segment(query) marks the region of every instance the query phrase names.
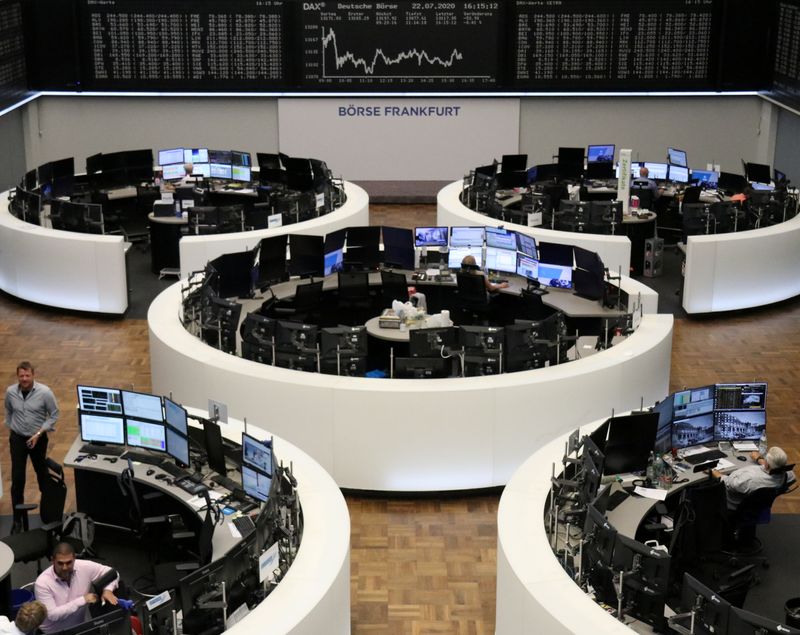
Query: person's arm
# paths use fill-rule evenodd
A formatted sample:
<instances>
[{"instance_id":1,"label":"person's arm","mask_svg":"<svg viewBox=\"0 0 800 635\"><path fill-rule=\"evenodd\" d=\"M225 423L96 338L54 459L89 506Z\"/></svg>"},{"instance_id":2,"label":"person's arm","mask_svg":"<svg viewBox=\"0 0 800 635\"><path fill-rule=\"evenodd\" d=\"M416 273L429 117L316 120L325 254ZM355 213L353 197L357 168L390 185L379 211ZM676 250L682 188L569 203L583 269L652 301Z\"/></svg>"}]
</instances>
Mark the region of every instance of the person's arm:
<instances>
[{"instance_id":1,"label":"person's arm","mask_svg":"<svg viewBox=\"0 0 800 635\"><path fill-rule=\"evenodd\" d=\"M4 403L5 419L5 424L10 430L13 410L11 394L10 391L6 391Z\"/></svg>"},{"instance_id":2,"label":"person's arm","mask_svg":"<svg viewBox=\"0 0 800 635\"><path fill-rule=\"evenodd\" d=\"M73 599L62 605L58 605L53 595L52 591L47 584L43 584L37 581L35 585L35 597L44 604L47 609L47 619L51 621L58 621L72 615L83 607L88 603L93 603L97 601L97 596L91 592Z\"/></svg>"},{"instance_id":3,"label":"person's arm","mask_svg":"<svg viewBox=\"0 0 800 635\"><path fill-rule=\"evenodd\" d=\"M46 410L48 414L47 418L38 433L40 433L54 430L54 428L59 416L59 409L54 395L52 391L48 390L44 397L44 402Z\"/></svg>"},{"instance_id":4,"label":"person's arm","mask_svg":"<svg viewBox=\"0 0 800 635\"><path fill-rule=\"evenodd\" d=\"M495 284L489 281L487 276L483 275L484 280L486 289L488 293L494 293L501 289L507 288L510 285L506 282L501 283L499 284Z\"/></svg>"}]
</instances>

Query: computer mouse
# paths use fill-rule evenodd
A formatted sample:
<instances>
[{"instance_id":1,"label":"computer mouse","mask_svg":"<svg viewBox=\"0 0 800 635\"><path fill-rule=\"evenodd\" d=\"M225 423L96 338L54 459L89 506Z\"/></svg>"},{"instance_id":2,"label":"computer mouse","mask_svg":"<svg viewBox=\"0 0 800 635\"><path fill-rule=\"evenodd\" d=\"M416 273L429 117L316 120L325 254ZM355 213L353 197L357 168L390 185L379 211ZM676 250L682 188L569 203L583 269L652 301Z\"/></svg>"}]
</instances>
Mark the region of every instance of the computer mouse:
<instances>
[{"instance_id":1,"label":"computer mouse","mask_svg":"<svg viewBox=\"0 0 800 635\"><path fill-rule=\"evenodd\" d=\"M146 475L149 476L153 475L155 472L155 470L153 469L149 469L146 471Z\"/></svg>"},{"instance_id":2,"label":"computer mouse","mask_svg":"<svg viewBox=\"0 0 800 635\"><path fill-rule=\"evenodd\" d=\"M740 461L747 461L747 457L743 455L740 455L736 458Z\"/></svg>"},{"instance_id":3,"label":"computer mouse","mask_svg":"<svg viewBox=\"0 0 800 635\"><path fill-rule=\"evenodd\" d=\"M156 480L166 480L167 478L167 474L163 474L163 473L156 476Z\"/></svg>"}]
</instances>

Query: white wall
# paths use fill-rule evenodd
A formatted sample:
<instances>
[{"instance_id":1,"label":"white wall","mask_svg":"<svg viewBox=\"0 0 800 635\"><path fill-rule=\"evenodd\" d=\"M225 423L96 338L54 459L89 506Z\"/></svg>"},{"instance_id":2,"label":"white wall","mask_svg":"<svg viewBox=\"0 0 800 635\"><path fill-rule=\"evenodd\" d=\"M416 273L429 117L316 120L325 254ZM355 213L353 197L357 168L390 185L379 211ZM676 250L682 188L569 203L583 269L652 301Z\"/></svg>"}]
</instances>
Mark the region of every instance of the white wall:
<instances>
[{"instance_id":1,"label":"white wall","mask_svg":"<svg viewBox=\"0 0 800 635\"><path fill-rule=\"evenodd\" d=\"M18 184L26 169L24 146L23 123L22 109L16 109L0 117L0 146L4 151L0 153L0 191L8 189Z\"/></svg>"}]
</instances>

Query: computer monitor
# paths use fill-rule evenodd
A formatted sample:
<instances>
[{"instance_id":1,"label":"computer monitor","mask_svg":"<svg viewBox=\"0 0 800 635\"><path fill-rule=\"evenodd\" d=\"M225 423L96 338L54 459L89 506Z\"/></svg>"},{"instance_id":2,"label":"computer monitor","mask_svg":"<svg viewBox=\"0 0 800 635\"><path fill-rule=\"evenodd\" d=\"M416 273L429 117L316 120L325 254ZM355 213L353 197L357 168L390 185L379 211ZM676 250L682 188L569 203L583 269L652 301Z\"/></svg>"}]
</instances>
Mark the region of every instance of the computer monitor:
<instances>
[{"instance_id":1,"label":"computer monitor","mask_svg":"<svg viewBox=\"0 0 800 635\"><path fill-rule=\"evenodd\" d=\"M271 318L255 313L248 313L245 318L240 328L240 335L243 342L252 342L267 345L271 345L275 330L275 321Z\"/></svg>"},{"instance_id":2,"label":"computer monitor","mask_svg":"<svg viewBox=\"0 0 800 635\"><path fill-rule=\"evenodd\" d=\"M609 163L613 163L615 150L615 144L606 144L602 145L589 145L587 149L587 162L590 163L598 162Z\"/></svg>"},{"instance_id":3,"label":"computer monitor","mask_svg":"<svg viewBox=\"0 0 800 635\"><path fill-rule=\"evenodd\" d=\"M190 459L189 442L187 436L180 434L173 428L166 426L166 451L168 455L175 459L176 463L182 467L188 467L190 464Z\"/></svg>"},{"instance_id":4,"label":"computer monitor","mask_svg":"<svg viewBox=\"0 0 800 635\"><path fill-rule=\"evenodd\" d=\"M691 172L691 181L712 188L716 188L719 175L716 171L710 170L693 170Z\"/></svg>"},{"instance_id":5,"label":"computer monitor","mask_svg":"<svg viewBox=\"0 0 800 635\"><path fill-rule=\"evenodd\" d=\"M261 441L248 434L242 433L242 464L256 469L268 475L272 475L273 471L273 460L272 445L271 441Z\"/></svg>"},{"instance_id":6,"label":"computer monitor","mask_svg":"<svg viewBox=\"0 0 800 635\"><path fill-rule=\"evenodd\" d=\"M99 444L120 445L125 445L125 431L124 420L120 417L93 413L89 412L79 411L78 416L81 435L81 439L86 442Z\"/></svg>"},{"instance_id":7,"label":"computer monitor","mask_svg":"<svg viewBox=\"0 0 800 635\"><path fill-rule=\"evenodd\" d=\"M461 347L467 352L492 353L499 351L504 341L504 327L461 325L458 330L458 340Z\"/></svg>"},{"instance_id":8,"label":"computer monitor","mask_svg":"<svg viewBox=\"0 0 800 635\"><path fill-rule=\"evenodd\" d=\"M717 593L704 585L688 573L684 573L681 595L680 612L694 612L694 633L701 635L710 635L728 633L728 626L731 604Z\"/></svg>"},{"instance_id":9,"label":"computer monitor","mask_svg":"<svg viewBox=\"0 0 800 635\"><path fill-rule=\"evenodd\" d=\"M156 423L126 416L125 420L126 428L126 439L129 446L164 452L166 451L166 426L162 423Z\"/></svg>"},{"instance_id":10,"label":"computer monitor","mask_svg":"<svg viewBox=\"0 0 800 635\"><path fill-rule=\"evenodd\" d=\"M224 581L225 559L220 558L194 571L179 580L178 595L183 616L183 622L182 631L188 635L194 635L205 631L210 628L219 627L218 633L224 631L224 624L222 624L222 613L217 609L201 610L199 606L204 598L217 598L215 591L219 591L218 599L222 600L222 591L219 585ZM220 623L214 624L215 619Z\"/></svg>"},{"instance_id":11,"label":"computer monitor","mask_svg":"<svg viewBox=\"0 0 800 635\"><path fill-rule=\"evenodd\" d=\"M528 154L513 154L511 155L502 155L501 160L501 169L503 173L510 172L524 171L527 166Z\"/></svg>"},{"instance_id":12,"label":"computer monitor","mask_svg":"<svg viewBox=\"0 0 800 635\"><path fill-rule=\"evenodd\" d=\"M751 383L741 383L719 384L715 385L715 410L738 410L751 409L762 410L766 408L766 402L767 384L764 382L755 382Z\"/></svg>"},{"instance_id":13,"label":"computer monitor","mask_svg":"<svg viewBox=\"0 0 800 635\"><path fill-rule=\"evenodd\" d=\"M414 231L415 243L415 247L444 247L448 246L448 227L443 226L441 227L416 227Z\"/></svg>"},{"instance_id":14,"label":"computer monitor","mask_svg":"<svg viewBox=\"0 0 800 635\"><path fill-rule=\"evenodd\" d=\"M285 321L278 321L276 325L275 342L276 349L282 352L296 352L303 353L311 351L316 351L317 331L318 329L316 325Z\"/></svg>"},{"instance_id":15,"label":"computer monitor","mask_svg":"<svg viewBox=\"0 0 800 635\"><path fill-rule=\"evenodd\" d=\"M573 246L555 243L545 242L543 241L538 243L539 257L540 262L572 267L574 262L573 251Z\"/></svg>"},{"instance_id":16,"label":"computer monitor","mask_svg":"<svg viewBox=\"0 0 800 635\"><path fill-rule=\"evenodd\" d=\"M217 163L211 162L209 165L209 177L213 179L232 180L232 166L229 164Z\"/></svg>"},{"instance_id":17,"label":"computer monitor","mask_svg":"<svg viewBox=\"0 0 800 635\"><path fill-rule=\"evenodd\" d=\"M714 441L735 441L758 440L766 429L766 410L743 410L739 411L728 410L724 411L715 411L714 416Z\"/></svg>"},{"instance_id":18,"label":"computer monitor","mask_svg":"<svg viewBox=\"0 0 800 635\"><path fill-rule=\"evenodd\" d=\"M666 593L669 583L670 555L665 551L654 549L622 534L617 534L614 549L612 564L613 569L617 571L624 571L626 576L632 576L645 585L661 593Z\"/></svg>"},{"instance_id":19,"label":"computer monitor","mask_svg":"<svg viewBox=\"0 0 800 635\"><path fill-rule=\"evenodd\" d=\"M658 413L638 413L628 415L613 417L609 420L609 429L604 451L605 457L604 474L609 475L643 471L646 469L649 457L654 447L658 423Z\"/></svg>"},{"instance_id":20,"label":"computer monitor","mask_svg":"<svg viewBox=\"0 0 800 635\"><path fill-rule=\"evenodd\" d=\"M773 179L776 185L783 184L787 183L787 175L783 172L774 167L773 172Z\"/></svg>"},{"instance_id":21,"label":"computer monitor","mask_svg":"<svg viewBox=\"0 0 800 635\"><path fill-rule=\"evenodd\" d=\"M158 163L161 167L177 164L182 164L186 162L185 155L185 148L173 148L169 149L159 150L158 155Z\"/></svg>"},{"instance_id":22,"label":"computer monitor","mask_svg":"<svg viewBox=\"0 0 800 635\"><path fill-rule=\"evenodd\" d=\"M225 164L232 164L232 155L230 150L212 150L214 149L208 151L209 161L210 163Z\"/></svg>"},{"instance_id":23,"label":"computer monitor","mask_svg":"<svg viewBox=\"0 0 800 635\"><path fill-rule=\"evenodd\" d=\"M241 354L242 358L264 364L269 365L273 364L273 353L271 344L262 343L258 342L243 340L241 346Z\"/></svg>"},{"instance_id":24,"label":"computer monitor","mask_svg":"<svg viewBox=\"0 0 800 635\"><path fill-rule=\"evenodd\" d=\"M221 431L217 423L207 419L202 420L203 429L203 433L208 466L214 471L224 476L227 470L222 439Z\"/></svg>"},{"instance_id":25,"label":"computer monitor","mask_svg":"<svg viewBox=\"0 0 800 635\"><path fill-rule=\"evenodd\" d=\"M415 329L409 331L409 353L412 358L429 357L441 357L441 353L443 346L446 354L449 349L454 349L456 345L456 330L451 327L437 327L439 328Z\"/></svg>"},{"instance_id":26,"label":"computer monitor","mask_svg":"<svg viewBox=\"0 0 800 635\"><path fill-rule=\"evenodd\" d=\"M542 284L546 286L567 289L571 289L573 284L572 279L572 266L565 266L546 263L541 261L538 263L537 276L537 280Z\"/></svg>"},{"instance_id":27,"label":"computer monitor","mask_svg":"<svg viewBox=\"0 0 800 635\"><path fill-rule=\"evenodd\" d=\"M321 276L324 271L324 240L322 236L291 234L289 238L289 245L290 259L288 265L289 274L302 277L313 276Z\"/></svg>"},{"instance_id":28,"label":"computer monitor","mask_svg":"<svg viewBox=\"0 0 800 635\"><path fill-rule=\"evenodd\" d=\"M673 182L678 183L684 184L689 183L690 178L688 168L680 166L670 165L668 172L668 179Z\"/></svg>"},{"instance_id":29,"label":"computer monitor","mask_svg":"<svg viewBox=\"0 0 800 635\"><path fill-rule=\"evenodd\" d=\"M400 379L406 378L415 379L440 378L446 378L450 376L452 367L452 363L450 359L430 357L397 357L394 361L394 377Z\"/></svg>"},{"instance_id":30,"label":"computer monitor","mask_svg":"<svg viewBox=\"0 0 800 635\"><path fill-rule=\"evenodd\" d=\"M265 473L263 473L249 466L243 464L241 469L242 475L242 484L245 494L255 500L262 502L268 502L271 483L271 477Z\"/></svg>"},{"instance_id":31,"label":"computer monitor","mask_svg":"<svg viewBox=\"0 0 800 635\"><path fill-rule=\"evenodd\" d=\"M559 147L558 150L557 160L559 167L568 166L579 166L582 170L584 162L585 150L583 147Z\"/></svg>"},{"instance_id":32,"label":"computer monitor","mask_svg":"<svg viewBox=\"0 0 800 635\"><path fill-rule=\"evenodd\" d=\"M385 266L390 267L397 267L402 269L411 270L414 268L414 235L411 229L404 228L382 226L383 252L383 256L382 260Z\"/></svg>"},{"instance_id":33,"label":"computer monitor","mask_svg":"<svg viewBox=\"0 0 800 635\"><path fill-rule=\"evenodd\" d=\"M644 162L642 165L648 169L649 173L648 178L655 180L667 180L668 176L668 165L665 163L660 163Z\"/></svg>"},{"instance_id":34,"label":"computer monitor","mask_svg":"<svg viewBox=\"0 0 800 635\"><path fill-rule=\"evenodd\" d=\"M335 358L337 355L337 350L340 355L348 355L363 356L367 354L367 339L366 328L363 326L339 326L320 329L320 353L322 358Z\"/></svg>"},{"instance_id":35,"label":"computer monitor","mask_svg":"<svg viewBox=\"0 0 800 635\"><path fill-rule=\"evenodd\" d=\"M536 241L534 237L518 232L516 233L517 241L517 250L524 255L533 259L537 258Z\"/></svg>"},{"instance_id":36,"label":"computer monitor","mask_svg":"<svg viewBox=\"0 0 800 635\"><path fill-rule=\"evenodd\" d=\"M616 173L614 165L612 162L598 162L592 162L587 164L585 175L586 179L591 179L608 180L616 178Z\"/></svg>"},{"instance_id":37,"label":"computer monitor","mask_svg":"<svg viewBox=\"0 0 800 635\"><path fill-rule=\"evenodd\" d=\"M100 414L109 414L122 415L123 413L121 390L117 388L113 388L93 386L77 385L78 406L81 411Z\"/></svg>"},{"instance_id":38,"label":"computer monitor","mask_svg":"<svg viewBox=\"0 0 800 635\"><path fill-rule=\"evenodd\" d=\"M188 435L188 416L187 412L182 406L168 398L164 396L164 403L165 423L171 428L186 436Z\"/></svg>"},{"instance_id":39,"label":"computer monitor","mask_svg":"<svg viewBox=\"0 0 800 635\"><path fill-rule=\"evenodd\" d=\"M658 414L658 423L655 442L653 449L657 455L662 455L671 451L672 445L673 402L671 396L667 396L665 399L655 405L651 411Z\"/></svg>"},{"instance_id":40,"label":"computer monitor","mask_svg":"<svg viewBox=\"0 0 800 635\"><path fill-rule=\"evenodd\" d=\"M252 179L251 176L251 168L244 166L233 165L231 168L231 174L230 178L235 181L247 183L250 183ZM210 173L210 167L209 169L209 175Z\"/></svg>"},{"instance_id":41,"label":"computer monitor","mask_svg":"<svg viewBox=\"0 0 800 635\"><path fill-rule=\"evenodd\" d=\"M251 159L251 155L247 152L231 150L230 153L231 161L230 161L233 166L245 167L250 168L252 164Z\"/></svg>"},{"instance_id":42,"label":"computer monitor","mask_svg":"<svg viewBox=\"0 0 800 635\"><path fill-rule=\"evenodd\" d=\"M747 180L751 182L767 184L771 183L771 179L772 171L769 165L753 163L745 163Z\"/></svg>"},{"instance_id":43,"label":"computer monitor","mask_svg":"<svg viewBox=\"0 0 800 635\"><path fill-rule=\"evenodd\" d=\"M126 417L132 417L136 419L142 419L160 422L164 421L161 398L161 396L144 393L122 390L121 392L123 408L124 413Z\"/></svg>"},{"instance_id":44,"label":"computer monitor","mask_svg":"<svg viewBox=\"0 0 800 635\"><path fill-rule=\"evenodd\" d=\"M517 254L516 250L503 249L492 247L486 247L486 258L484 264L486 269L490 271L495 271L505 273L516 273L517 269Z\"/></svg>"},{"instance_id":45,"label":"computer monitor","mask_svg":"<svg viewBox=\"0 0 800 635\"><path fill-rule=\"evenodd\" d=\"M306 372L317 372L318 369L316 353L311 351L303 352L279 352L275 353L275 364L277 367Z\"/></svg>"},{"instance_id":46,"label":"computer monitor","mask_svg":"<svg viewBox=\"0 0 800 635\"><path fill-rule=\"evenodd\" d=\"M256 254L252 250L223 254L210 261L217 273L217 291L220 296L226 298L246 297L250 295L253 285L253 272L255 265Z\"/></svg>"},{"instance_id":47,"label":"computer monitor","mask_svg":"<svg viewBox=\"0 0 800 635\"><path fill-rule=\"evenodd\" d=\"M77 625L63 630L58 631L58 635L130 635L131 630L129 613L121 608L114 608L107 612Z\"/></svg>"},{"instance_id":48,"label":"computer monitor","mask_svg":"<svg viewBox=\"0 0 800 635\"><path fill-rule=\"evenodd\" d=\"M283 280L286 274L287 235L282 235L263 238L260 242L259 256L257 266L258 270L257 277L257 285L261 288Z\"/></svg>"},{"instance_id":49,"label":"computer monitor","mask_svg":"<svg viewBox=\"0 0 800 635\"><path fill-rule=\"evenodd\" d=\"M501 228L485 227L485 237L487 247L516 251L517 249L517 233Z\"/></svg>"},{"instance_id":50,"label":"computer monitor","mask_svg":"<svg viewBox=\"0 0 800 635\"><path fill-rule=\"evenodd\" d=\"M747 179L742 175L721 171L718 176L718 188L725 191L731 191L735 193L741 193L748 187Z\"/></svg>"},{"instance_id":51,"label":"computer monitor","mask_svg":"<svg viewBox=\"0 0 800 635\"><path fill-rule=\"evenodd\" d=\"M172 181L181 179L187 174L183 163L176 164L164 165L162 167L162 178L167 181Z\"/></svg>"},{"instance_id":52,"label":"computer monitor","mask_svg":"<svg viewBox=\"0 0 800 635\"><path fill-rule=\"evenodd\" d=\"M344 261L345 265L355 266L360 269L373 269L377 268L380 261L380 253L379 249L381 229L379 226L348 227L346 242L347 247L344 256Z\"/></svg>"},{"instance_id":53,"label":"computer monitor","mask_svg":"<svg viewBox=\"0 0 800 635\"><path fill-rule=\"evenodd\" d=\"M581 505L588 505L597 495L601 483L602 471L602 466L597 466L590 453L584 452L581 457L581 486L578 495L578 499Z\"/></svg>"},{"instance_id":54,"label":"computer monitor","mask_svg":"<svg viewBox=\"0 0 800 635\"><path fill-rule=\"evenodd\" d=\"M688 168L687 155L685 151L676 148L668 147L667 153L668 163L674 166L679 166L684 168Z\"/></svg>"},{"instance_id":55,"label":"computer monitor","mask_svg":"<svg viewBox=\"0 0 800 635\"><path fill-rule=\"evenodd\" d=\"M451 269L459 269L465 257L471 255L475 260L477 268L483 268L483 249L481 246L467 247L453 247L451 246L448 253L448 267Z\"/></svg>"},{"instance_id":56,"label":"computer monitor","mask_svg":"<svg viewBox=\"0 0 800 635\"><path fill-rule=\"evenodd\" d=\"M711 385L679 391L673 394L673 415L675 419L689 417L711 413L714 409L715 405L715 386Z\"/></svg>"},{"instance_id":57,"label":"computer monitor","mask_svg":"<svg viewBox=\"0 0 800 635\"><path fill-rule=\"evenodd\" d=\"M209 163L209 154L207 148L184 148L184 163L192 163L193 165L200 164L205 164Z\"/></svg>"},{"instance_id":58,"label":"computer monitor","mask_svg":"<svg viewBox=\"0 0 800 635\"><path fill-rule=\"evenodd\" d=\"M731 606L728 624L727 635L800 635L800 629L787 626L783 624L767 618L739 608Z\"/></svg>"},{"instance_id":59,"label":"computer monitor","mask_svg":"<svg viewBox=\"0 0 800 635\"><path fill-rule=\"evenodd\" d=\"M505 326L505 337L504 352L506 357L505 368L506 372L515 372L543 367L549 356L550 342L542 338L534 321L526 323L517 323Z\"/></svg>"},{"instance_id":60,"label":"computer monitor","mask_svg":"<svg viewBox=\"0 0 800 635\"><path fill-rule=\"evenodd\" d=\"M538 280L538 262L534 259L518 253L517 258L517 264L516 271L517 275L523 276L529 280Z\"/></svg>"},{"instance_id":61,"label":"computer monitor","mask_svg":"<svg viewBox=\"0 0 800 635\"><path fill-rule=\"evenodd\" d=\"M680 449L714 441L714 413L709 413L688 418L680 418L676 417L673 421L672 430L672 447L675 449Z\"/></svg>"},{"instance_id":62,"label":"computer monitor","mask_svg":"<svg viewBox=\"0 0 800 635\"><path fill-rule=\"evenodd\" d=\"M605 517L593 504L588 504L583 533L586 544L584 548L584 555L587 559L590 566L598 564L610 567L612 562L617 533L616 529L611 525Z\"/></svg>"},{"instance_id":63,"label":"computer monitor","mask_svg":"<svg viewBox=\"0 0 800 635\"><path fill-rule=\"evenodd\" d=\"M450 247L482 247L484 242L484 227L469 227L455 226L450 228Z\"/></svg>"}]
</instances>

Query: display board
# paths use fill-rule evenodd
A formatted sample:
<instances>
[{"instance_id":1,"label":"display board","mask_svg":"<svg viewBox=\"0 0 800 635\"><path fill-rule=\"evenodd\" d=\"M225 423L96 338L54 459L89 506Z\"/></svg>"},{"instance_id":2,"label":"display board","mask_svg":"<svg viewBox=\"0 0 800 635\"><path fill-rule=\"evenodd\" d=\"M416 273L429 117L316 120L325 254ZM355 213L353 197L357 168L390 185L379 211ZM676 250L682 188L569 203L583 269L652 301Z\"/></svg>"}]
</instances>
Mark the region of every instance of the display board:
<instances>
[{"instance_id":1,"label":"display board","mask_svg":"<svg viewBox=\"0 0 800 635\"><path fill-rule=\"evenodd\" d=\"M25 51L23 36L23 17L22 4L20 0L0 0L0 109L10 105L23 98L27 90Z\"/></svg>"},{"instance_id":2,"label":"display board","mask_svg":"<svg viewBox=\"0 0 800 635\"><path fill-rule=\"evenodd\" d=\"M778 11L775 54L774 61L774 79L772 96L795 109L800 110L800 2L796 1L781 0L778 4Z\"/></svg>"}]
</instances>

